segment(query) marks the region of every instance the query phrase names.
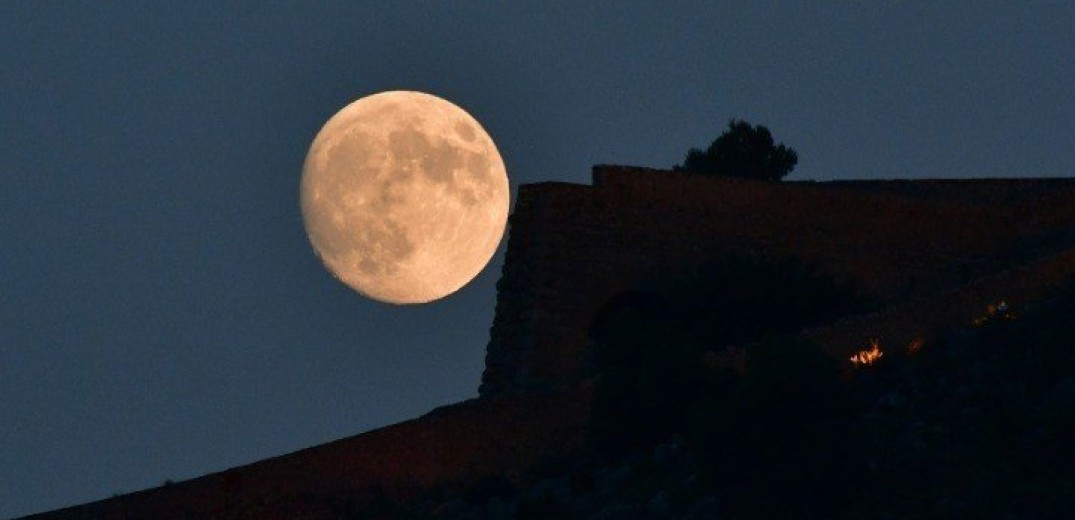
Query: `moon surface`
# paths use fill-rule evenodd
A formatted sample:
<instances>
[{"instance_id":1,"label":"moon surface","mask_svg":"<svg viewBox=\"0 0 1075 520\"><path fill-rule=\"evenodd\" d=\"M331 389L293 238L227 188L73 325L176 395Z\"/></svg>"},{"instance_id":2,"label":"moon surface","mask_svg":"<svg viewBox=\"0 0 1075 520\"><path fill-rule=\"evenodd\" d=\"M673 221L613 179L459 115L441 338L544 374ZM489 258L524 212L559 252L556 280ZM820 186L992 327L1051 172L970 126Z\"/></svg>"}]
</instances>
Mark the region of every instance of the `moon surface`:
<instances>
[{"instance_id":1,"label":"moon surface","mask_svg":"<svg viewBox=\"0 0 1075 520\"><path fill-rule=\"evenodd\" d=\"M329 271L342 282L371 299L396 304L414 304L434 301L458 290L476 276L489 262L505 231L510 195L504 163L492 139L475 119L458 106L432 95L410 91L390 91L367 96L347 105L327 121L314 140L305 159L300 187L300 205L310 244Z\"/></svg>"}]
</instances>

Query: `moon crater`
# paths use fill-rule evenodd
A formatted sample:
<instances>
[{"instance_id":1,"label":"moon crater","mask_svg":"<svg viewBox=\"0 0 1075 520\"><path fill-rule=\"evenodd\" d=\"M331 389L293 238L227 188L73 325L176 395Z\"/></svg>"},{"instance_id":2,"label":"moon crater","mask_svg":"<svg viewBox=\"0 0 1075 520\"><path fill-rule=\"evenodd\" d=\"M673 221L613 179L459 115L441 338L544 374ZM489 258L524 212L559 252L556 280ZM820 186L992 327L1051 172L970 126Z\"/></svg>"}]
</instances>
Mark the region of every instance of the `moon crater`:
<instances>
[{"instance_id":1,"label":"moon crater","mask_svg":"<svg viewBox=\"0 0 1075 520\"><path fill-rule=\"evenodd\" d=\"M510 193L503 162L491 138L469 114L447 101L423 93L395 91L368 96L345 107L326 123L312 144L305 163L300 190L302 213L310 241L323 263L337 278L366 296L391 303L420 303L434 300L454 292L471 280L488 262L504 234Z\"/></svg>"}]
</instances>

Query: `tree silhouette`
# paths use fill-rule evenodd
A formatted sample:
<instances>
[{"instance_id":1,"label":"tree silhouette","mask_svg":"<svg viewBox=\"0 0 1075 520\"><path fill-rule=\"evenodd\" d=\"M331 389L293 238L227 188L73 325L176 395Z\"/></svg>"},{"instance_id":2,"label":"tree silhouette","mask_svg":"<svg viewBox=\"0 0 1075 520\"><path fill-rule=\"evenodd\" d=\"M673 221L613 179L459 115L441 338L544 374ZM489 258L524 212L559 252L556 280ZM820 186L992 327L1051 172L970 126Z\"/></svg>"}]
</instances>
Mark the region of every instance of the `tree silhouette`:
<instances>
[{"instance_id":1,"label":"tree silhouette","mask_svg":"<svg viewBox=\"0 0 1075 520\"><path fill-rule=\"evenodd\" d=\"M772 135L768 128L761 125L753 126L742 120L732 119L728 125L728 130L710 144L706 150L691 148L688 152L683 164L674 166L674 170L722 176L741 177L762 180L781 180L793 170L798 160L797 152L781 143L775 146Z\"/></svg>"}]
</instances>

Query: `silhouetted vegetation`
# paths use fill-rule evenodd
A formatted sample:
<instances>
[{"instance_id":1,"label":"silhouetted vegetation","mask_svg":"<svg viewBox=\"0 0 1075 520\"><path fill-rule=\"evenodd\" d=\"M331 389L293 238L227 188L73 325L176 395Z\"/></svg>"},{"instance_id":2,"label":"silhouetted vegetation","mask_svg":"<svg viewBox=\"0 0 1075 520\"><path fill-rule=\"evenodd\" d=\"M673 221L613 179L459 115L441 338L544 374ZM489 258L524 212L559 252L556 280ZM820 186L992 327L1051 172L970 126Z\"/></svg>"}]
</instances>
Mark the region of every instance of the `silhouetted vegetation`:
<instances>
[{"instance_id":1,"label":"silhouetted vegetation","mask_svg":"<svg viewBox=\"0 0 1075 520\"><path fill-rule=\"evenodd\" d=\"M728 375L715 372L712 365L718 361L718 352L742 347L768 336L794 332L867 307L851 289L817 273L794 259L734 256L709 264L661 291L632 291L614 298L599 313L590 329L593 342L591 368L601 375L594 406L594 417L591 428L591 445L611 455L647 446L685 428L685 420L705 397L728 389Z\"/></svg>"},{"instance_id":2,"label":"silhouetted vegetation","mask_svg":"<svg viewBox=\"0 0 1075 520\"><path fill-rule=\"evenodd\" d=\"M615 456L652 445L683 429L683 421L695 404L692 400L716 390L711 387L717 384L701 361L704 349L690 340L686 329L666 312L665 301L655 294L637 292L626 294L614 301L595 325L594 336L595 367L602 374L593 406L594 417L590 429L590 444L596 450Z\"/></svg>"},{"instance_id":3,"label":"silhouetted vegetation","mask_svg":"<svg viewBox=\"0 0 1075 520\"><path fill-rule=\"evenodd\" d=\"M650 518L836 519L1067 518L1075 503L1075 322L1075 283L1030 307L990 306L975 323L956 327L911 353L890 352L873 365L852 371L811 343L773 330L790 331L863 304L839 303L838 293L856 301L849 291L790 262L747 258L710 266L663 291L636 291L615 297L594 322L594 374L599 374L589 451L585 457L521 480L492 476L444 494L432 494L401 504L386 498L364 506L355 518ZM773 306L799 319L743 313L737 316L762 319L765 327L728 321L721 327L697 324L736 304L759 305L760 295L725 296L714 294L712 284L729 284L737 277L758 282L767 298L801 302ZM832 294L832 300L792 297L806 289ZM772 290L776 282L760 282L765 276L784 281L787 292ZM828 302L828 309L800 309L812 301Z\"/></svg>"},{"instance_id":4,"label":"silhouetted vegetation","mask_svg":"<svg viewBox=\"0 0 1075 520\"><path fill-rule=\"evenodd\" d=\"M777 181L783 179L794 169L798 161L797 152L783 144L776 145L769 129L761 125L753 126L744 121L733 119L728 123L728 129L704 150L693 148L689 150L682 164L674 166L674 170L714 175Z\"/></svg>"},{"instance_id":5,"label":"silhouetted vegetation","mask_svg":"<svg viewBox=\"0 0 1075 520\"><path fill-rule=\"evenodd\" d=\"M909 356L893 353L850 377L815 345L775 332L788 332L850 308L834 297L827 311L801 308L813 298L797 298L795 288L821 288L801 271L784 265L785 283L763 282L758 288L787 287L767 297L801 304L773 303L785 315L765 317L762 289L740 299L712 292L737 277L757 281L761 274L781 280L770 268L780 263L767 261L760 266L741 259L709 273L716 286L695 277L696 290L637 291L616 297L594 321L594 371L599 374L590 441L592 453L609 468L628 460L632 469L620 484L622 501L633 495L654 497L620 506L636 514L675 517L715 497L722 514L742 518L1061 518L1075 505L1075 373L1075 283L1028 309L989 310L987 319L956 328ZM657 463L659 453L681 445L687 450L673 462ZM849 294L833 284L829 292Z\"/></svg>"},{"instance_id":6,"label":"silhouetted vegetation","mask_svg":"<svg viewBox=\"0 0 1075 520\"><path fill-rule=\"evenodd\" d=\"M872 517L915 518L1067 518L1075 501L1075 387L1075 283L1022 312L995 313L976 327L951 329L938 343L927 345L914 358L892 359L857 384L861 395L869 397L858 420L857 435L868 441L872 472L869 491L856 497L853 508Z\"/></svg>"},{"instance_id":7,"label":"silhouetted vegetation","mask_svg":"<svg viewBox=\"0 0 1075 520\"><path fill-rule=\"evenodd\" d=\"M855 416L853 403L841 378L838 363L811 343L790 337L766 339L748 349L746 371L719 395L711 395L699 405L685 432L690 445L701 460L701 473L710 479L710 485L725 497L728 509L746 518L831 518L846 507L847 495L856 493L864 467L861 461L861 447L848 435ZM779 499L773 500L778 489Z\"/></svg>"}]
</instances>

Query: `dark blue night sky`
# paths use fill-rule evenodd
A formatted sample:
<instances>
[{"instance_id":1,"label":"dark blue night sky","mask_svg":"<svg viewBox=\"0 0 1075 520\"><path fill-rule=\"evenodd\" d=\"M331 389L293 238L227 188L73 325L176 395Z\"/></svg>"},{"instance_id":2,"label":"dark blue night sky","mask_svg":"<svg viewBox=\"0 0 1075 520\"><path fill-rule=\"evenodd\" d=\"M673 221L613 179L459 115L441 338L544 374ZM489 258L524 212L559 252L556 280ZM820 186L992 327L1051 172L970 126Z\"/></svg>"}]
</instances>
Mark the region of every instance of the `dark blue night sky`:
<instances>
[{"instance_id":1,"label":"dark blue night sky","mask_svg":"<svg viewBox=\"0 0 1075 520\"><path fill-rule=\"evenodd\" d=\"M800 153L800 165L788 180L842 178L1075 176L1075 4L1064 2L917 2L807 6L802 2L598 2L509 3L404 3L370 9L365 2L57 2L8 0L0 9L0 518L54 508L183 479L311 446L419 415L434 407L476 396L503 251L473 283L444 301L417 307L392 307L365 300L331 278L308 246L298 208L297 188L306 149L323 122L346 103L373 92L394 89L423 90L451 100L477 117L498 144L513 185L548 180L588 182L592 163L617 163L663 167L679 162L688 147L707 145L733 116L764 124Z\"/></svg>"}]
</instances>

